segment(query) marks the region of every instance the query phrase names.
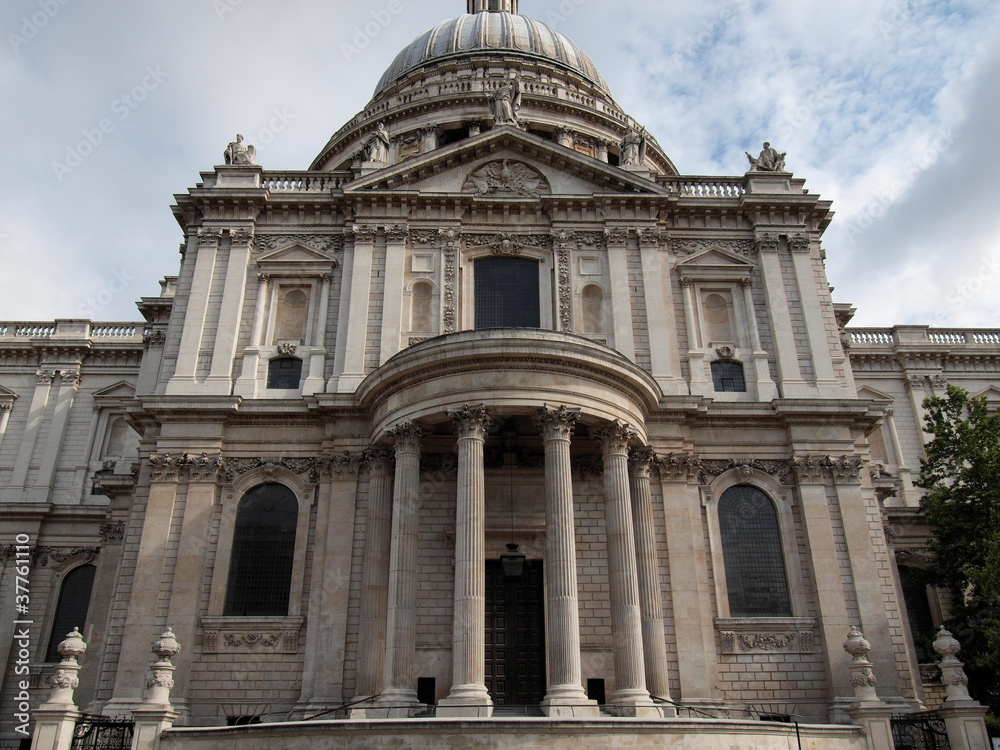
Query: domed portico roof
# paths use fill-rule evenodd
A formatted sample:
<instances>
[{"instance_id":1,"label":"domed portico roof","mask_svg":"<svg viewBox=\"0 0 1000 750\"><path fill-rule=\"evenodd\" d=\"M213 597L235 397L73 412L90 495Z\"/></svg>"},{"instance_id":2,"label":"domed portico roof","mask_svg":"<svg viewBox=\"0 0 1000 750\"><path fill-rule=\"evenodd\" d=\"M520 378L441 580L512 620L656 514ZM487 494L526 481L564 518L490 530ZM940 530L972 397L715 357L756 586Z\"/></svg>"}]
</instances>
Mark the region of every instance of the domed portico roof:
<instances>
[{"instance_id":1,"label":"domed portico roof","mask_svg":"<svg viewBox=\"0 0 1000 750\"><path fill-rule=\"evenodd\" d=\"M374 94L376 99L382 91L411 71L454 57L475 54L515 54L541 58L577 73L594 84L610 97L611 93L607 83L593 62L575 43L548 24L509 12L484 11L461 16L441 23L415 40L400 53L382 77Z\"/></svg>"}]
</instances>

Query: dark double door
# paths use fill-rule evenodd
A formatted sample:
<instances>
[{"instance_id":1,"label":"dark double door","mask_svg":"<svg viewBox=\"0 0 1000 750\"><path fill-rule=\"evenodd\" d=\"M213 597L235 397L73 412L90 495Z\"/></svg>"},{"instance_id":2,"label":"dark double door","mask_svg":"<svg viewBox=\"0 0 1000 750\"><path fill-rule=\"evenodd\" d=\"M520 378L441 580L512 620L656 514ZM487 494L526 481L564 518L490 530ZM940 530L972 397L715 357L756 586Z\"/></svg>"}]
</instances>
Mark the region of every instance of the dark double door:
<instances>
[{"instance_id":1,"label":"dark double door","mask_svg":"<svg viewBox=\"0 0 1000 750\"><path fill-rule=\"evenodd\" d=\"M539 704L544 697L546 689L545 666L543 570L541 561L527 561L521 580L513 581L505 580L500 561L486 561L486 684L496 706L527 706Z\"/></svg>"}]
</instances>

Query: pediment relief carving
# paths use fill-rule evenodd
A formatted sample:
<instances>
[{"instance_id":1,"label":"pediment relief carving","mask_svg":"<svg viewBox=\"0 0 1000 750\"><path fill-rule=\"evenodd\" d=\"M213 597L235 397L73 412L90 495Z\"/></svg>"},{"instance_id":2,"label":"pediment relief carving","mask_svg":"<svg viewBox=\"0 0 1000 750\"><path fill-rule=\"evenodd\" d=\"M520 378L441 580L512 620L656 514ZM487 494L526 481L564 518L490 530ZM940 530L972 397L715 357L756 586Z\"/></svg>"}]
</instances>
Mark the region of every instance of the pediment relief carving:
<instances>
[{"instance_id":1,"label":"pediment relief carving","mask_svg":"<svg viewBox=\"0 0 1000 750\"><path fill-rule=\"evenodd\" d=\"M317 253L324 257L329 257L325 254L338 252L343 249L344 237L340 232L336 234L302 234L282 235L256 234L253 246L261 258L268 258L295 248L300 248L308 253Z\"/></svg>"},{"instance_id":2,"label":"pediment relief carving","mask_svg":"<svg viewBox=\"0 0 1000 750\"><path fill-rule=\"evenodd\" d=\"M471 173L463 187L463 192L485 198L536 198L551 191L547 181L539 171L524 163L503 159L486 164Z\"/></svg>"}]
</instances>

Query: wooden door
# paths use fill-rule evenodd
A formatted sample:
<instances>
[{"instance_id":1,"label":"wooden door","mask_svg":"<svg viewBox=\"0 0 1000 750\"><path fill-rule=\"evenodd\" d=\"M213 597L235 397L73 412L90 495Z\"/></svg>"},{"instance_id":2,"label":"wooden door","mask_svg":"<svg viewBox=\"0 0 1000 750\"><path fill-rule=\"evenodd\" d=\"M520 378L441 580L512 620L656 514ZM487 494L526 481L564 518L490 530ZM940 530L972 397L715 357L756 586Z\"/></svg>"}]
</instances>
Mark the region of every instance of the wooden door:
<instances>
[{"instance_id":1,"label":"wooden door","mask_svg":"<svg viewBox=\"0 0 1000 750\"><path fill-rule=\"evenodd\" d=\"M486 561L486 683L495 705L502 706L529 706L539 704L544 697L546 688L545 668L543 567L541 561L526 562L524 573L519 581L507 581L504 577L500 561Z\"/></svg>"}]
</instances>

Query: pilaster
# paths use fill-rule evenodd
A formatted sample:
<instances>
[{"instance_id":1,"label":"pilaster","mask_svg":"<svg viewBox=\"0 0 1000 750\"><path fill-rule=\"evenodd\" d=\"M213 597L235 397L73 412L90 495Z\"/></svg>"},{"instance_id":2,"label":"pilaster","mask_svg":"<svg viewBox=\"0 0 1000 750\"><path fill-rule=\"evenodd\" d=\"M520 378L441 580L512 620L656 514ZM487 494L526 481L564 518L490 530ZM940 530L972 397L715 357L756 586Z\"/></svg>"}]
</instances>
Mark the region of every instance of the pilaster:
<instances>
[{"instance_id":1,"label":"pilaster","mask_svg":"<svg viewBox=\"0 0 1000 750\"><path fill-rule=\"evenodd\" d=\"M345 251L344 277L342 285L334 382L328 387L329 391L341 393L353 393L364 379L372 269L378 227L371 225L355 225L353 246Z\"/></svg>"},{"instance_id":2,"label":"pilaster","mask_svg":"<svg viewBox=\"0 0 1000 750\"><path fill-rule=\"evenodd\" d=\"M768 402L778 398L778 389L771 376L768 353L762 347L759 326L753 292L753 284L751 278L743 279L742 286L744 297L744 301L751 337L752 355L757 387L757 401Z\"/></svg>"},{"instance_id":3,"label":"pilaster","mask_svg":"<svg viewBox=\"0 0 1000 750\"><path fill-rule=\"evenodd\" d=\"M37 374L37 383L32 399L24 432L21 438L13 472L10 479L11 490L23 490L25 486L32 456L45 413L56 372L48 369L40 369Z\"/></svg>"},{"instance_id":4,"label":"pilaster","mask_svg":"<svg viewBox=\"0 0 1000 750\"><path fill-rule=\"evenodd\" d=\"M780 380L779 387L783 398L802 398L811 395L802 375L798 357L797 348L779 255L781 243L777 234L759 234L755 239L764 276L765 288L775 339L774 343L777 355Z\"/></svg>"},{"instance_id":5,"label":"pilaster","mask_svg":"<svg viewBox=\"0 0 1000 750\"><path fill-rule=\"evenodd\" d=\"M702 338L699 329L697 312L695 304L692 278L682 277L681 282L685 313L685 319L688 342L687 358L689 366L689 387L691 395L711 395L714 391L714 386L707 376Z\"/></svg>"},{"instance_id":6,"label":"pilaster","mask_svg":"<svg viewBox=\"0 0 1000 750\"><path fill-rule=\"evenodd\" d=\"M37 492L32 499L40 501L48 500L54 485L57 463L66 433L68 423L74 400L80 386L81 376L79 369L60 371L61 381L49 430L36 479L34 483Z\"/></svg>"},{"instance_id":7,"label":"pilaster","mask_svg":"<svg viewBox=\"0 0 1000 750\"><path fill-rule=\"evenodd\" d=\"M196 375L216 262L222 237L222 229L206 227L198 230L198 248L182 331L181 343L174 374L167 384L166 391L167 395L189 395L195 392Z\"/></svg>"},{"instance_id":8,"label":"pilaster","mask_svg":"<svg viewBox=\"0 0 1000 750\"><path fill-rule=\"evenodd\" d=\"M385 288L383 300L380 360L380 366L401 350L402 312L406 242L409 231L406 226L398 225L387 229L386 238Z\"/></svg>"},{"instance_id":9,"label":"pilaster","mask_svg":"<svg viewBox=\"0 0 1000 750\"><path fill-rule=\"evenodd\" d=\"M303 384L303 395L307 396L322 393L325 389L325 378L327 351L326 346L326 339L329 315L329 306L332 284L332 274L324 274L321 278L318 312L312 339L310 360L308 374Z\"/></svg>"},{"instance_id":10,"label":"pilaster","mask_svg":"<svg viewBox=\"0 0 1000 750\"><path fill-rule=\"evenodd\" d=\"M678 356L679 346L671 301L669 298L669 287L665 285L662 267L662 246L665 236L658 228L653 227L639 233L639 240L648 331L658 336L661 332L667 339L662 345L650 336L650 359L652 373L665 395L687 395L689 390L680 373Z\"/></svg>"},{"instance_id":11,"label":"pilaster","mask_svg":"<svg viewBox=\"0 0 1000 750\"><path fill-rule=\"evenodd\" d=\"M799 234L790 237L789 242L798 290L805 322L818 393L820 397L832 398L845 397L844 385L836 378L830 346L822 311L811 249L812 244L809 235Z\"/></svg>"},{"instance_id":12,"label":"pilaster","mask_svg":"<svg viewBox=\"0 0 1000 750\"><path fill-rule=\"evenodd\" d=\"M631 297L628 269L627 250L629 231L624 228L613 228L606 231L611 287L611 295L614 337L614 348L631 361L635 361L635 349Z\"/></svg>"},{"instance_id":13,"label":"pilaster","mask_svg":"<svg viewBox=\"0 0 1000 750\"><path fill-rule=\"evenodd\" d=\"M264 330L264 319L267 301L269 285L271 279L270 275L262 273L257 275L258 282L253 325L250 342L250 347L244 352L243 369L234 389L234 395L253 399L257 397L260 355Z\"/></svg>"}]
</instances>

